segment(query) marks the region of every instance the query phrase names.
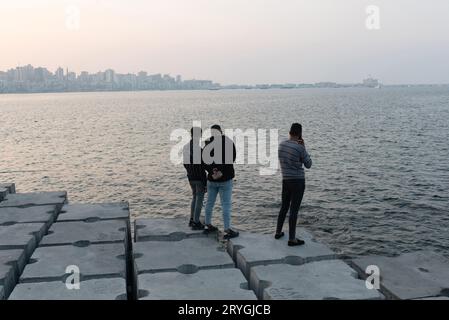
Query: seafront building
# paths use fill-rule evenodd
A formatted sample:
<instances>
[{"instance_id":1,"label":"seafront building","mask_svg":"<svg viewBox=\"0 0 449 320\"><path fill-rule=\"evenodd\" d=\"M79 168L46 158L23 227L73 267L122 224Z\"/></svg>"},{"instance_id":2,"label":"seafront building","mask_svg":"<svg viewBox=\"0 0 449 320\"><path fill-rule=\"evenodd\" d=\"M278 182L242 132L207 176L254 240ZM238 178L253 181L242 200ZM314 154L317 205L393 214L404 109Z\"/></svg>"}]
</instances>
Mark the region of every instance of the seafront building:
<instances>
[{"instance_id":1,"label":"seafront building","mask_svg":"<svg viewBox=\"0 0 449 320\"><path fill-rule=\"evenodd\" d=\"M173 77L168 74L152 74L142 71L137 74L122 74L116 73L113 69L109 69L92 74L84 70L78 74L68 69L65 70L60 67L53 73L47 69L42 67L34 68L31 64L10 69L6 71L0 71L0 93L54 92L79 91L113 91L146 90L181 90L210 89L219 88L221 85L210 80L187 80L183 81L180 75Z\"/></svg>"},{"instance_id":2,"label":"seafront building","mask_svg":"<svg viewBox=\"0 0 449 320\"><path fill-rule=\"evenodd\" d=\"M343 84L332 82L320 82L312 84L297 84L293 83L273 84L239 85L240 84L224 85L208 80L199 80L193 79L187 80L183 80L180 74L174 77L168 74L150 74L145 71L141 71L136 74L121 74L112 69L109 69L92 74L86 71L82 71L78 74L66 68L58 67L54 73L43 67L34 68L31 64L10 69L6 71L0 71L0 93L23 93L46 92L73 92L96 91L124 91L147 90L206 90L229 89L285 89L308 88L341 88L354 87L377 88L381 86L380 82L376 79L370 77L366 79L361 83L347 84Z\"/></svg>"}]
</instances>

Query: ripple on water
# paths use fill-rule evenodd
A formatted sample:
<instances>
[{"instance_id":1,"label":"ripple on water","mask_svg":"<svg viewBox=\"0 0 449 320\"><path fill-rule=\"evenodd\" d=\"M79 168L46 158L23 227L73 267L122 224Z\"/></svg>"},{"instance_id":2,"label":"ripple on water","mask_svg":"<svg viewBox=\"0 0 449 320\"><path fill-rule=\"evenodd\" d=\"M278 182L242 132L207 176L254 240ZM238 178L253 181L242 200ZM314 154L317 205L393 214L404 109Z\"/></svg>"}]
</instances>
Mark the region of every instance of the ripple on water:
<instances>
[{"instance_id":1,"label":"ripple on water","mask_svg":"<svg viewBox=\"0 0 449 320\"><path fill-rule=\"evenodd\" d=\"M449 168L447 142L449 138L449 92L439 89L387 89L381 90L350 89L334 90L290 90L195 92L143 92L17 95L0 96L2 146L0 150L0 181L16 181L18 192L68 190L70 202L130 201L132 218L188 216L190 192L182 166L173 166L169 158L171 147L170 132L178 128L190 128L193 120L201 120L204 128L218 121L226 128L277 128L283 136L287 135L288 126L293 120L303 122L306 143L314 161L314 167L307 174L306 191L298 222L307 227L337 252L350 255L371 254L395 255L404 252L424 249L437 251L449 256L449 222L448 213ZM235 226L243 230L267 233L273 233L281 201L281 179L279 175L259 177L257 165L237 166L233 205ZM214 222L221 226L221 210L217 207L214 214Z\"/></svg>"}]
</instances>

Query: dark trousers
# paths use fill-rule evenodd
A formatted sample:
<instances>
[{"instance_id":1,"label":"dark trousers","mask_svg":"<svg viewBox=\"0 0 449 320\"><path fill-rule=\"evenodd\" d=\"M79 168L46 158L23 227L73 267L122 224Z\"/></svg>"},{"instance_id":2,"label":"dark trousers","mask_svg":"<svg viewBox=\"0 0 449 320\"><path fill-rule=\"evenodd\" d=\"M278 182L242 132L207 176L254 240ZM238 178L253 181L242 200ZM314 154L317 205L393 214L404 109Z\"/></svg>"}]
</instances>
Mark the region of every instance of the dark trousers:
<instances>
[{"instance_id":1,"label":"dark trousers","mask_svg":"<svg viewBox=\"0 0 449 320\"><path fill-rule=\"evenodd\" d=\"M189 181L192 191L191 210L191 214L190 219L197 223L201 221L199 220L203 204L204 197L205 195L205 188L206 188L202 181Z\"/></svg>"},{"instance_id":2,"label":"dark trousers","mask_svg":"<svg viewBox=\"0 0 449 320\"><path fill-rule=\"evenodd\" d=\"M282 232L283 225L286 218L286 215L290 208L289 221L289 240L296 240L296 234L297 218L299 210L303 197L305 189L305 179L298 179L296 180L283 180L282 185L282 205L279 214L277 223L277 227L276 231L278 234Z\"/></svg>"}]
</instances>

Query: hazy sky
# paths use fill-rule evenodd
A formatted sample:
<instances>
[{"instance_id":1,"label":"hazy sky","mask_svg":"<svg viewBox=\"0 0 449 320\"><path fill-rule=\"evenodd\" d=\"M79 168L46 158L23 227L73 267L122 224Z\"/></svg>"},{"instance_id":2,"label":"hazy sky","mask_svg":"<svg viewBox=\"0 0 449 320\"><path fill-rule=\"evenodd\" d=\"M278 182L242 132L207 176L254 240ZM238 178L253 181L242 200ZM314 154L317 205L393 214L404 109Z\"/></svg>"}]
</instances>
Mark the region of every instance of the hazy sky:
<instances>
[{"instance_id":1,"label":"hazy sky","mask_svg":"<svg viewBox=\"0 0 449 320\"><path fill-rule=\"evenodd\" d=\"M207 0L0 0L0 70L28 63L38 66L45 66L54 71L59 65L77 72L85 70L91 72L112 68L121 73L145 70L151 73L181 74L186 78L207 78L226 84L235 83L315 82L322 81L357 82L370 74L386 83L449 83L449 0ZM365 22L368 15L365 10L368 5L377 5L380 9L380 30L367 30ZM73 6L80 9L79 29L73 22Z\"/></svg>"}]
</instances>

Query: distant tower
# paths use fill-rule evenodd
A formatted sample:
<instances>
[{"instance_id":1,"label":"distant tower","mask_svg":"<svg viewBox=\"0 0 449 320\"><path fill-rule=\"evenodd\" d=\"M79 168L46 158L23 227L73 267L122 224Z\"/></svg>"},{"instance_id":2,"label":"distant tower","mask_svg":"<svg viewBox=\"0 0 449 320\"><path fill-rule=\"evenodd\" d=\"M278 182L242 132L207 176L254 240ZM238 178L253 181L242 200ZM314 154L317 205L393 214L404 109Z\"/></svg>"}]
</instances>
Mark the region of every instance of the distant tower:
<instances>
[{"instance_id":1,"label":"distant tower","mask_svg":"<svg viewBox=\"0 0 449 320\"><path fill-rule=\"evenodd\" d=\"M61 81L64 79L64 70L60 67L59 66L55 73L56 78Z\"/></svg>"}]
</instances>

